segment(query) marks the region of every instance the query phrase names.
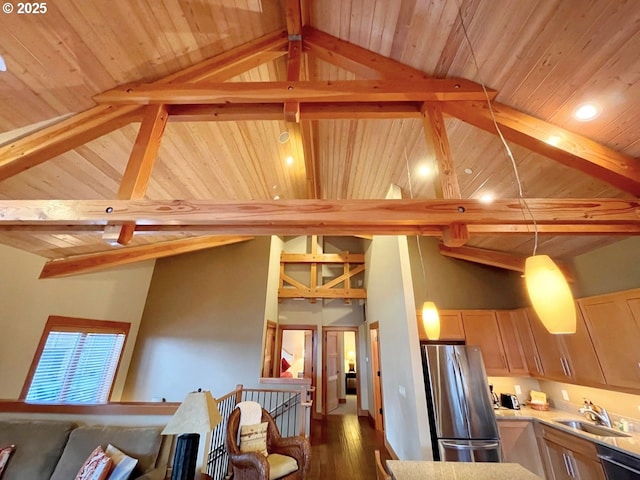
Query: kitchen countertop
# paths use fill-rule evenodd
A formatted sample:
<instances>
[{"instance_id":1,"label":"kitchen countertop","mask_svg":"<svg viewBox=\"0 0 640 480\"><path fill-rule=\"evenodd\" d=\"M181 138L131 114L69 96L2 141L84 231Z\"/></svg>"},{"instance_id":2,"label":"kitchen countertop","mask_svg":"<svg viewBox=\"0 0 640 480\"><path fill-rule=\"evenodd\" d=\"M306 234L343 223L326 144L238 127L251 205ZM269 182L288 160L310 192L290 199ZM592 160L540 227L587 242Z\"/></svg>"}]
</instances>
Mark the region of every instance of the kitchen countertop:
<instances>
[{"instance_id":1,"label":"kitchen countertop","mask_svg":"<svg viewBox=\"0 0 640 480\"><path fill-rule=\"evenodd\" d=\"M614 448L628 454L636 456L640 458L640 433L634 432L628 432L629 437L606 437L584 432L556 422L555 420L578 420L590 422L583 416L561 410L553 409L546 411L540 411L524 406L520 410L502 409L495 411L497 420L535 420L593 442Z\"/></svg>"},{"instance_id":2,"label":"kitchen countertop","mask_svg":"<svg viewBox=\"0 0 640 480\"><path fill-rule=\"evenodd\" d=\"M540 477L532 473L520 465L513 463L482 463L448 462L408 461L387 460L387 466L394 480L422 480L429 478L444 480L510 480L514 479L525 480L540 480Z\"/></svg>"}]
</instances>

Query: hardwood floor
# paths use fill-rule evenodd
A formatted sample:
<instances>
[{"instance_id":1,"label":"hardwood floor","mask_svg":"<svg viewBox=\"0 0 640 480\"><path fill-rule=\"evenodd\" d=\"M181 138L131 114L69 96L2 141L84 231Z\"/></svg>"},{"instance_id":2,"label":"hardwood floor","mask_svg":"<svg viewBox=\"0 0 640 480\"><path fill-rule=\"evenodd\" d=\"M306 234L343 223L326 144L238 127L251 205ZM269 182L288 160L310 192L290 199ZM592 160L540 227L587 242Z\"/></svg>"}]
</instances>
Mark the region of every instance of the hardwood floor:
<instances>
[{"instance_id":1,"label":"hardwood floor","mask_svg":"<svg viewBox=\"0 0 640 480\"><path fill-rule=\"evenodd\" d=\"M310 439L312 447L311 466L308 480L371 480L376 478L374 454L374 450L380 450L383 463L391 457L384 446L383 433L374 430L367 418L350 415L341 416L329 415L322 420L316 420L312 422Z\"/></svg>"}]
</instances>

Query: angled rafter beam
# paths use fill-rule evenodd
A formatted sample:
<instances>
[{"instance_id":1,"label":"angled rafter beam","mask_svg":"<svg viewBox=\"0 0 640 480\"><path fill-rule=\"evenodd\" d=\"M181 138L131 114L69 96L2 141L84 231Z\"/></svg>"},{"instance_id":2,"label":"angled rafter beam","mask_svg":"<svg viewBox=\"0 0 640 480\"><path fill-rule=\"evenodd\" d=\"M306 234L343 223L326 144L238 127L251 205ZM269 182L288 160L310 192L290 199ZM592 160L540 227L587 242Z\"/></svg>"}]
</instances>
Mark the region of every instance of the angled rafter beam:
<instances>
[{"instance_id":1,"label":"angled rafter beam","mask_svg":"<svg viewBox=\"0 0 640 480\"><path fill-rule=\"evenodd\" d=\"M414 102L366 102L346 103L309 103L301 105L300 120L353 119L383 119L422 118L420 103ZM222 121L273 120L282 120L283 103L248 103L246 104L207 104L174 105L169 107L169 122Z\"/></svg>"},{"instance_id":2,"label":"angled rafter beam","mask_svg":"<svg viewBox=\"0 0 640 480\"><path fill-rule=\"evenodd\" d=\"M364 80L342 81L286 82L199 83L195 84L184 83L160 84L143 84L118 87L93 97L99 103L126 104L141 104L162 103L171 104L244 103L248 102L265 103L296 101L302 102L419 101L453 101L483 99L484 93L479 85L464 79L449 78L445 79L409 80ZM496 91L490 91L490 97L495 96Z\"/></svg>"},{"instance_id":3,"label":"angled rafter beam","mask_svg":"<svg viewBox=\"0 0 640 480\"><path fill-rule=\"evenodd\" d=\"M469 225L532 224L532 215L539 225L560 223L577 225L620 224L640 225L640 202L621 199L527 199L529 209L525 210L519 199L499 199L488 205L477 200L461 199L456 200L304 200L256 201L166 200L114 200L0 200L0 225L53 224L75 225L82 224L105 224L109 222L135 222L139 225L205 225L241 231L250 235L251 228L264 233L281 234L304 231L322 233L335 228L347 234L412 231L419 232L422 228L447 226L457 222Z\"/></svg>"},{"instance_id":4,"label":"angled rafter beam","mask_svg":"<svg viewBox=\"0 0 640 480\"><path fill-rule=\"evenodd\" d=\"M44 266L39 278L54 278L90 272L141 261L166 257L199 250L251 240L254 237L240 236L210 236L206 237L196 237L147 245L123 248L100 253L75 256L63 259L49 261Z\"/></svg>"},{"instance_id":5,"label":"angled rafter beam","mask_svg":"<svg viewBox=\"0 0 640 480\"><path fill-rule=\"evenodd\" d=\"M106 106L102 105L87 110L15 141L0 148L0 181L26 170L119 128L140 119L142 110L128 106ZM206 80L224 81L249 69L283 55L287 44L286 31L278 30L253 41L235 48L157 81L156 83L165 83L173 82L186 83Z\"/></svg>"},{"instance_id":6,"label":"angled rafter beam","mask_svg":"<svg viewBox=\"0 0 640 480\"><path fill-rule=\"evenodd\" d=\"M4 180L42 163L54 157L88 142L139 119L143 110L139 108L128 106L116 106L100 105L80 113L0 147L0 181Z\"/></svg>"},{"instance_id":7,"label":"angled rafter beam","mask_svg":"<svg viewBox=\"0 0 640 480\"><path fill-rule=\"evenodd\" d=\"M311 54L327 62L354 73L363 78L376 79L389 79L424 80L432 77L425 73L384 56L342 40L307 25L303 27L303 48Z\"/></svg>"},{"instance_id":8,"label":"angled rafter beam","mask_svg":"<svg viewBox=\"0 0 640 480\"><path fill-rule=\"evenodd\" d=\"M496 251L467 246L455 248L448 247L444 245L440 245L439 249L441 255L449 257L468 261L524 273L525 261L527 257ZM568 281L574 281L570 268L565 263L555 260L555 262L561 270Z\"/></svg>"},{"instance_id":9,"label":"angled rafter beam","mask_svg":"<svg viewBox=\"0 0 640 480\"><path fill-rule=\"evenodd\" d=\"M640 164L637 160L598 143L581 135L566 130L498 103L492 103L494 114L506 139L510 140L531 150L604 181L624 191L640 196ZM440 105L444 112L491 133L495 133L495 128L487 103L480 101L470 101L468 102L447 102Z\"/></svg>"},{"instance_id":10,"label":"angled rafter beam","mask_svg":"<svg viewBox=\"0 0 640 480\"><path fill-rule=\"evenodd\" d=\"M437 103L424 103L422 107L423 121L427 151L432 157L432 167L436 172L435 181L436 198L457 199L462 198L459 186L452 154L441 109ZM452 247L463 246L469 239L469 233L465 224L455 223L443 229L443 241L445 245Z\"/></svg>"},{"instance_id":11,"label":"angled rafter beam","mask_svg":"<svg viewBox=\"0 0 640 480\"><path fill-rule=\"evenodd\" d=\"M153 105L146 107L144 116L117 194L118 199L125 200L142 199L146 194L153 166L155 162L168 118L168 113L165 105ZM109 224L111 228L107 228L103 237L108 241L115 240L118 244L125 245L131 241L135 228L135 223L127 223L120 225Z\"/></svg>"}]
</instances>

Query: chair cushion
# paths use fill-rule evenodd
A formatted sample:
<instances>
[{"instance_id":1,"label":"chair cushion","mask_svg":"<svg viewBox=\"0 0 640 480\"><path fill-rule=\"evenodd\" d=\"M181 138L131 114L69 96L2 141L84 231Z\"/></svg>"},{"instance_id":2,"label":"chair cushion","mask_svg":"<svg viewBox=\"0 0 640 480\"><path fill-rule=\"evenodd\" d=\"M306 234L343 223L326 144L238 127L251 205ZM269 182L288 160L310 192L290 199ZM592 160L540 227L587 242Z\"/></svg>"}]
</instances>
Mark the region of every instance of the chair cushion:
<instances>
[{"instance_id":1,"label":"chair cushion","mask_svg":"<svg viewBox=\"0 0 640 480\"><path fill-rule=\"evenodd\" d=\"M295 458L279 454L270 454L267 458L270 468L269 480L274 480L282 477L297 470L298 466L297 462Z\"/></svg>"}]
</instances>

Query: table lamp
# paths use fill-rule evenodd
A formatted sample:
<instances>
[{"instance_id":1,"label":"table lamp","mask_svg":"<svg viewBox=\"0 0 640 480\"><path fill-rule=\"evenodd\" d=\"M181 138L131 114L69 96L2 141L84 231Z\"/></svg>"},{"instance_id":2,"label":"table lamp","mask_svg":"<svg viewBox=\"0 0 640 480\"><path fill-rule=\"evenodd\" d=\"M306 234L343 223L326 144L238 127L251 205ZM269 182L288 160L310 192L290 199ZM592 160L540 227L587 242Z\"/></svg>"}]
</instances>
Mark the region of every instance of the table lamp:
<instances>
[{"instance_id":1,"label":"table lamp","mask_svg":"<svg viewBox=\"0 0 640 480\"><path fill-rule=\"evenodd\" d=\"M171 480L194 480L195 474L200 434L211 432L216 425L222 420L216 401L209 391L199 391L189 393L177 410L162 432L162 435L178 435L174 456Z\"/></svg>"}]
</instances>

